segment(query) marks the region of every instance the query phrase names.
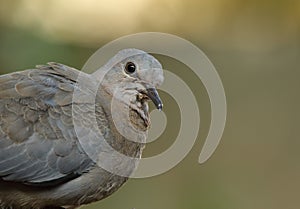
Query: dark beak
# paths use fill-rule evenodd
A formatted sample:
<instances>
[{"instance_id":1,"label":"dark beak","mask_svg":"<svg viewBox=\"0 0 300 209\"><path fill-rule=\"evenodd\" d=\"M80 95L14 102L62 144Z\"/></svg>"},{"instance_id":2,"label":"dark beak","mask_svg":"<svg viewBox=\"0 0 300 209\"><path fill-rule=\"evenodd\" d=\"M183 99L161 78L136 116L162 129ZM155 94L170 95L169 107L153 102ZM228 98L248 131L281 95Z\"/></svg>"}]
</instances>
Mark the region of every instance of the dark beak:
<instances>
[{"instance_id":1,"label":"dark beak","mask_svg":"<svg viewBox=\"0 0 300 209\"><path fill-rule=\"evenodd\" d=\"M146 93L146 94L152 101L156 107L157 109L161 111L163 107L163 104L156 89L152 87L151 88L147 88Z\"/></svg>"}]
</instances>

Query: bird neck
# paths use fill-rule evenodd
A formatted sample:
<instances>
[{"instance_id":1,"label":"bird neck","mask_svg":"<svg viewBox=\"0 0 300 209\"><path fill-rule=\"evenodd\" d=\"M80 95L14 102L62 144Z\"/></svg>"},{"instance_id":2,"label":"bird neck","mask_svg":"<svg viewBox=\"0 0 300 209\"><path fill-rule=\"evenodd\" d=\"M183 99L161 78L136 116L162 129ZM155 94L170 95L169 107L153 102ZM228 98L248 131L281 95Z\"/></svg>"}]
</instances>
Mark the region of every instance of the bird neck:
<instances>
[{"instance_id":1,"label":"bird neck","mask_svg":"<svg viewBox=\"0 0 300 209\"><path fill-rule=\"evenodd\" d=\"M99 102L96 102L96 114L99 113L105 116L105 120L107 121L107 131L104 135L105 140L109 143L109 145L119 152L127 156L137 158L141 158L141 153L146 141L147 131L145 128L142 130L138 128L136 124L141 122L136 122L136 118L140 118L136 115L132 116L131 114L135 114L137 113L128 112L128 108L124 103L115 101L116 103L114 108L110 108L112 107L111 103L106 103L105 105L101 104L102 99L100 99ZM97 123L101 126L100 122Z\"/></svg>"}]
</instances>

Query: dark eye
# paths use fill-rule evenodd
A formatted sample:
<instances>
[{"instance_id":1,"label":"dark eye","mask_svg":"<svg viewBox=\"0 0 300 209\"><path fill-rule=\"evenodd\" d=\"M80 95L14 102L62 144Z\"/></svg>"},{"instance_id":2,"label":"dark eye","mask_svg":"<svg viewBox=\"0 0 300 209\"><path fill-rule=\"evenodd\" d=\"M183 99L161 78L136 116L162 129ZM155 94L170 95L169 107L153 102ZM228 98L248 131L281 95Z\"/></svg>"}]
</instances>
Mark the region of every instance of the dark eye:
<instances>
[{"instance_id":1,"label":"dark eye","mask_svg":"<svg viewBox=\"0 0 300 209\"><path fill-rule=\"evenodd\" d=\"M125 69L126 73L132 74L133 73L136 71L136 65L134 63L130 62L126 63Z\"/></svg>"}]
</instances>

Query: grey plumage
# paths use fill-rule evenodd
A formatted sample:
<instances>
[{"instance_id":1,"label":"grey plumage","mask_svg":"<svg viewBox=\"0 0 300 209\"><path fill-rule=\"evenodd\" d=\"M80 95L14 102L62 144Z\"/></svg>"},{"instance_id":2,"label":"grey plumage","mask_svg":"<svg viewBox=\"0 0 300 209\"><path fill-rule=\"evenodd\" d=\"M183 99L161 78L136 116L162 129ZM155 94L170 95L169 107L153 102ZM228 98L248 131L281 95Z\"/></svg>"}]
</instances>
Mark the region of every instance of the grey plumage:
<instances>
[{"instance_id":1,"label":"grey plumage","mask_svg":"<svg viewBox=\"0 0 300 209\"><path fill-rule=\"evenodd\" d=\"M64 65L56 63L51 63L28 70L0 76L0 207L25 208L50 208L66 206L75 207L105 198L116 190L127 180L127 176L121 176L105 170L99 166L98 159L101 163L101 157L96 160L92 156L101 156L102 152L107 151L102 144L106 142L119 153L136 158L140 158L149 125L149 119L147 101L150 97L159 109L162 105L155 88L163 82L162 68L159 62L152 56L142 51L134 49L127 49L121 51L103 67L91 75L81 74L87 80L82 84L78 85L79 71ZM113 96L120 108L112 110L119 118L118 125L131 135L125 137L118 130L112 116L111 103ZM141 136L137 142L130 141L132 134L131 126L139 130ZM129 61L138 67L134 73L126 72L126 65ZM96 94L95 103L91 103L84 95L90 95L89 91ZM88 140L82 142L78 138L91 137L98 145L89 145ZM74 91L82 92L83 96L74 101ZM95 115L97 123L93 124L89 119L89 115ZM76 132L74 128L74 123L79 124L81 132ZM134 166L128 166L129 173L134 170ZM98 85L96 92L92 87ZM123 113L128 107L129 113ZM98 79L103 75L103 80ZM127 114L129 118L123 117Z\"/></svg>"}]
</instances>

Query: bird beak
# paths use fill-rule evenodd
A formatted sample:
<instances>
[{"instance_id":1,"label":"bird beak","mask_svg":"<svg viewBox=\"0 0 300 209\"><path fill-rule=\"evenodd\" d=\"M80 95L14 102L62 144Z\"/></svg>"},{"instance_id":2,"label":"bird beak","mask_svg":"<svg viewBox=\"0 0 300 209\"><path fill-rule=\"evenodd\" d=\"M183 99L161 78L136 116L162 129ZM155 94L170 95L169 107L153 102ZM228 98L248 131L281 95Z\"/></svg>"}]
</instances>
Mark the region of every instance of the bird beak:
<instances>
[{"instance_id":1,"label":"bird beak","mask_svg":"<svg viewBox=\"0 0 300 209\"><path fill-rule=\"evenodd\" d=\"M161 111L163 107L163 104L156 89L153 87L149 87L151 88L147 88L146 93L145 93L152 101L156 107L157 109Z\"/></svg>"}]
</instances>

